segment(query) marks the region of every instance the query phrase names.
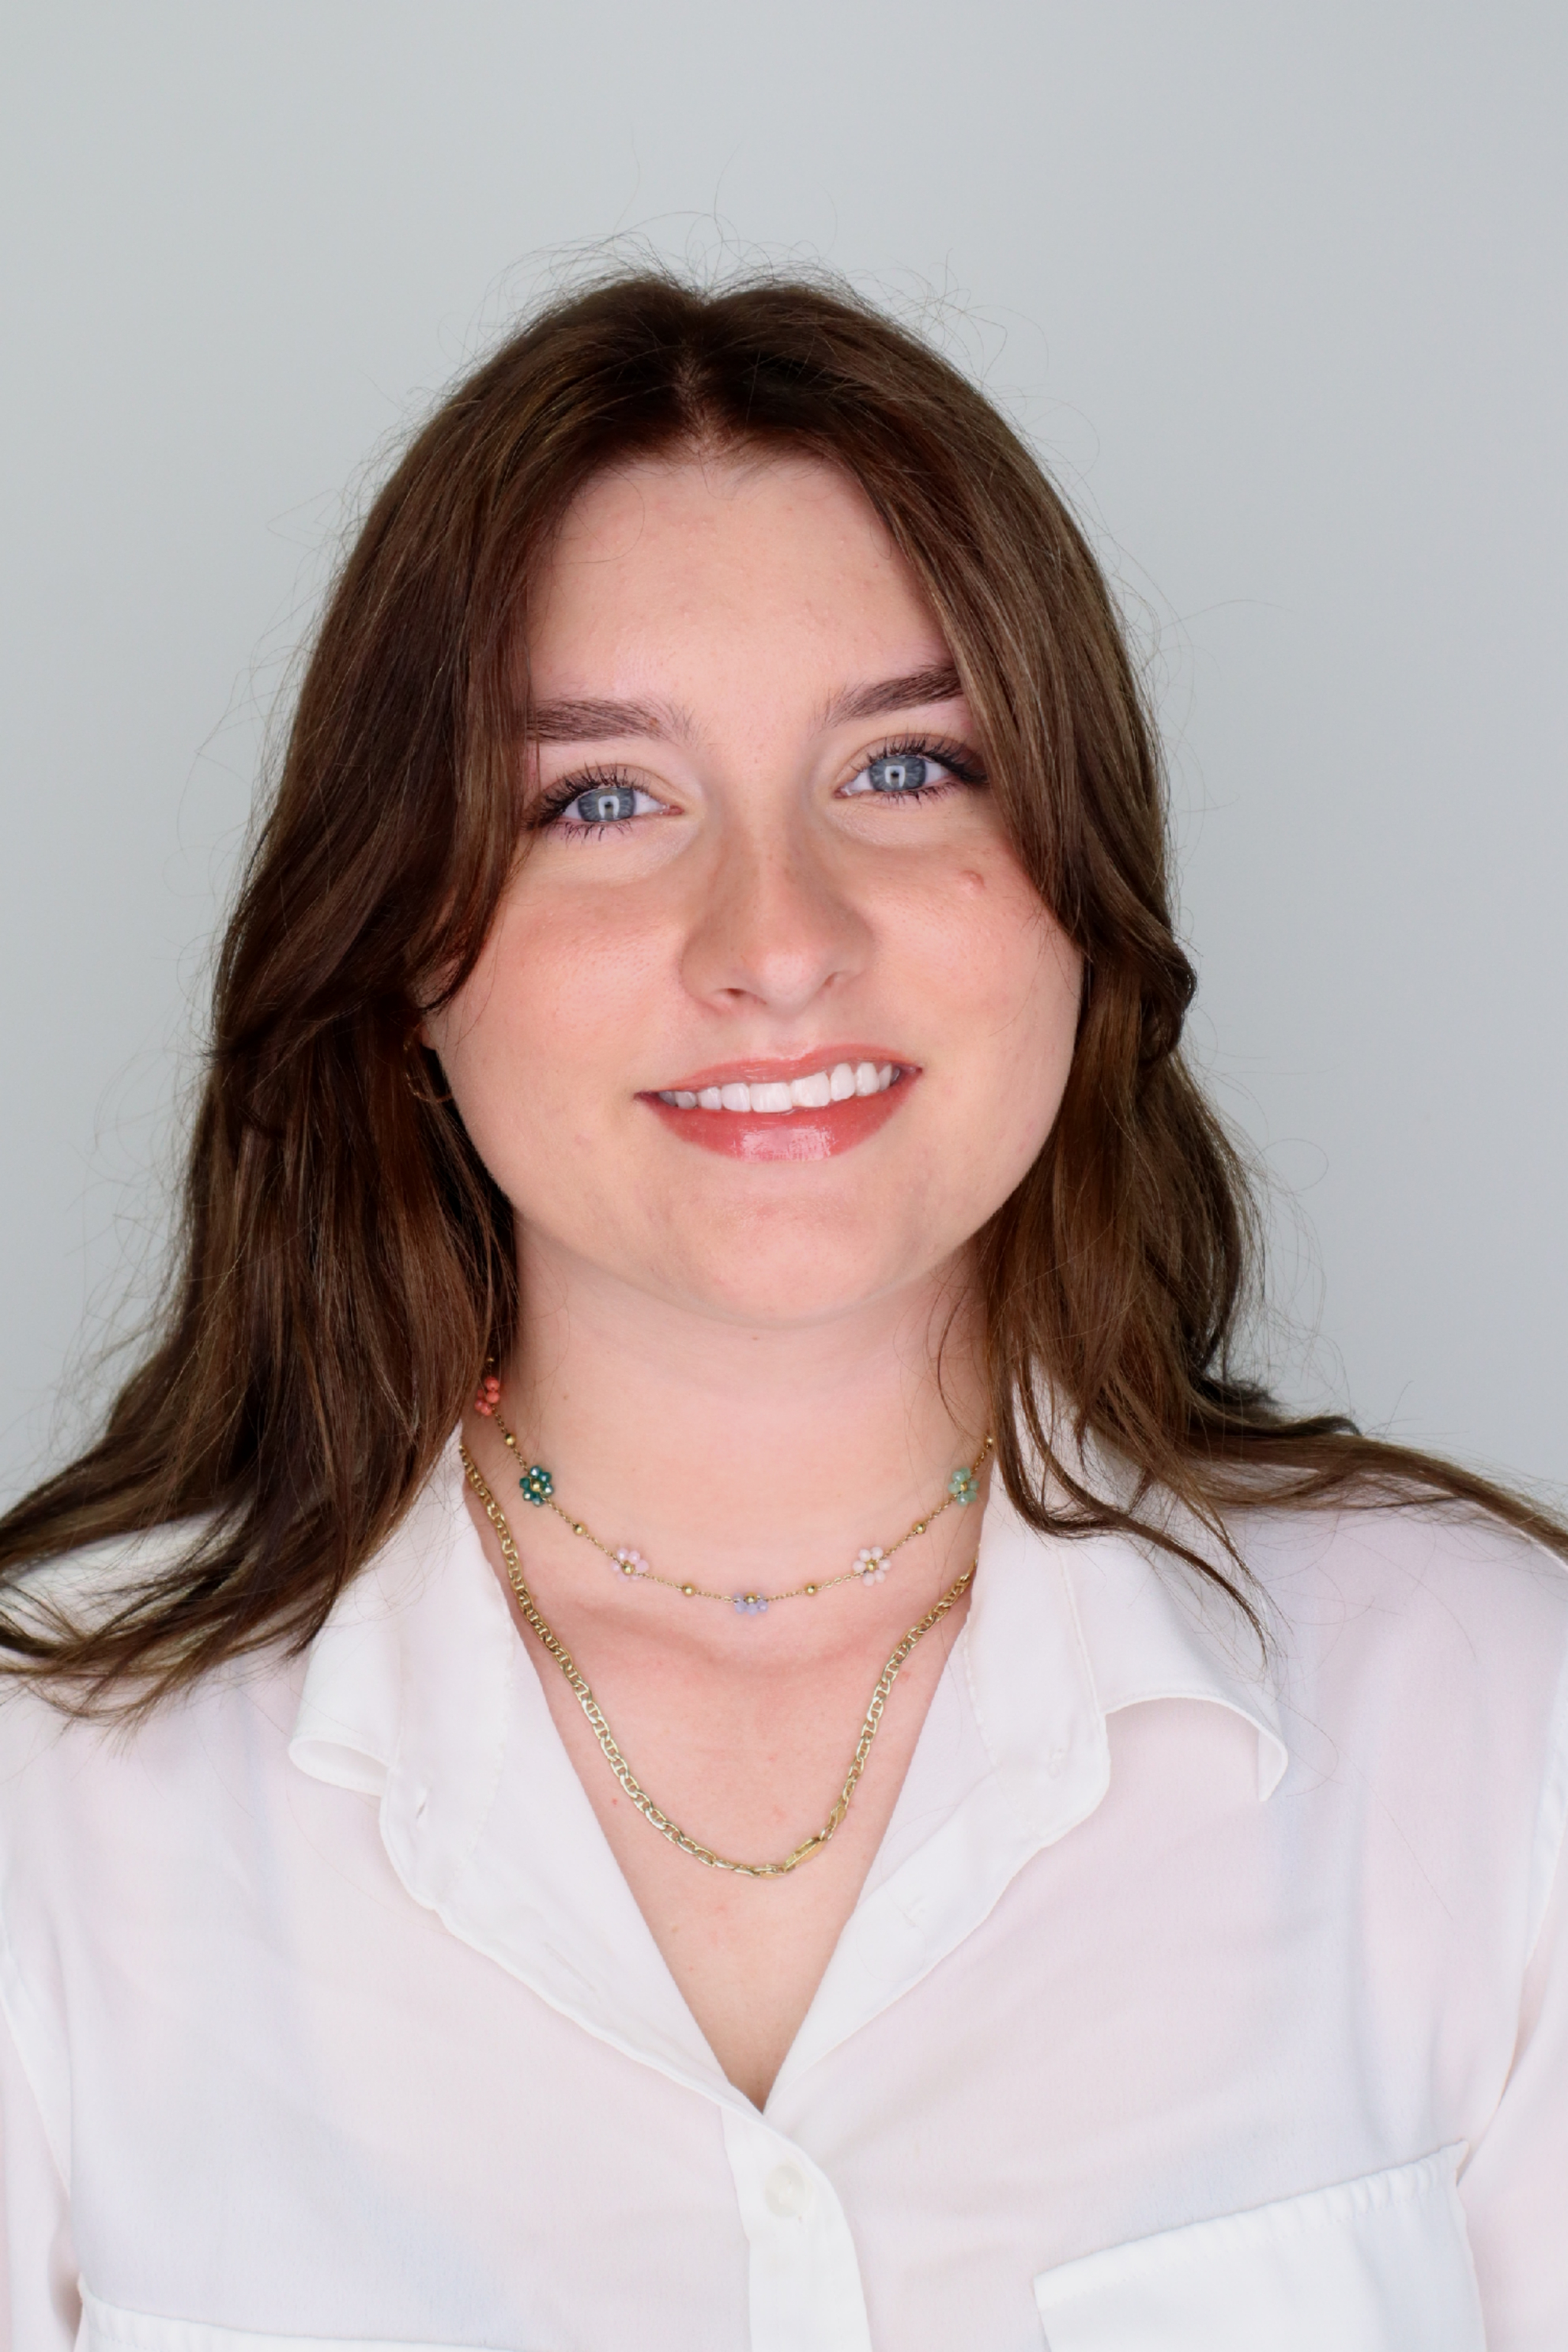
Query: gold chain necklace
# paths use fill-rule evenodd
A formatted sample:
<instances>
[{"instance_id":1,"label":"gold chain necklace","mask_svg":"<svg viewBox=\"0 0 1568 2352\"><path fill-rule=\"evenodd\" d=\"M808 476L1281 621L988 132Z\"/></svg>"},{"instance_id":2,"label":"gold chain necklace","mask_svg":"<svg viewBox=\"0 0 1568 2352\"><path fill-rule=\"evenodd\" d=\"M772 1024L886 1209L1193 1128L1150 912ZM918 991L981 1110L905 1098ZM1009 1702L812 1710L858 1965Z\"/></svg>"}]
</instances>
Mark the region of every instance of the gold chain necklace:
<instances>
[{"instance_id":1,"label":"gold chain necklace","mask_svg":"<svg viewBox=\"0 0 1568 2352\"><path fill-rule=\"evenodd\" d=\"M590 1544L625 1577L645 1580L689 1597L725 1602L742 1615L763 1614L773 1603L817 1595L854 1580L868 1588L882 1581L895 1555L927 1530L949 1508L966 1506L977 1498L979 1477L995 1441L988 1434L974 1462L952 1473L943 1499L889 1547L863 1547L849 1570L772 1595L755 1591L726 1592L657 1574L636 1548L608 1546L583 1521L566 1511L555 1497L552 1473L537 1462L523 1466L518 1484L525 1498L534 1507L549 1508L575 1536ZM499 1412L500 1381L491 1375L481 1384L475 1409L493 1421L499 1434L521 1465L523 1458L516 1438Z\"/></svg>"},{"instance_id":2,"label":"gold chain necklace","mask_svg":"<svg viewBox=\"0 0 1568 2352\"><path fill-rule=\"evenodd\" d=\"M632 1772L588 1685L567 1649L543 1618L526 1583L511 1530L465 1442L459 1441L465 1473L496 1531L510 1582L525 1622L563 1672L614 1774L633 1806L671 1843L705 1866L748 1877L767 1878L785 1875L823 1849L842 1823L866 1765L895 1678L921 1638L948 1614L973 1581L976 1561L947 1590L931 1610L903 1635L889 1657L875 1685L845 1781L824 1825L780 1861L750 1864L723 1857L680 1828L646 1792Z\"/></svg>"}]
</instances>

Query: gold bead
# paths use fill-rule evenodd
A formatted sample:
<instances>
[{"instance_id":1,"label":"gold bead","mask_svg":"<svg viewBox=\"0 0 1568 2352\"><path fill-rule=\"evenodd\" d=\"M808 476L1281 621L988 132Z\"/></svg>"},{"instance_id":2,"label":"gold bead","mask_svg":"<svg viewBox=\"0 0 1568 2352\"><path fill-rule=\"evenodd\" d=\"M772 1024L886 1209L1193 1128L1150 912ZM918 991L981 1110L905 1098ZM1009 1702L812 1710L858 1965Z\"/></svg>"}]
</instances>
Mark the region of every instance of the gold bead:
<instances>
[{"instance_id":1,"label":"gold bead","mask_svg":"<svg viewBox=\"0 0 1568 2352\"><path fill-rule=\"evenodd\" d=\"M683 1594L689 1597L695 1596L696 1587L689 1583L683 1583L680 1588Z\"/></svg>"},{"instance_id":2,"label":"gold bead","mask_svg":"<svg viewBox=\"0 0 1568 2352\"><path fill-rule=\"evenodd\" d=\"M805 1594L813 1596L816 1594L819 1587L815 1583L809 1582L803 1588Z\"/></svg>"},{"instance_id":3,"label":"gold bead","mask_svg":"<svg viewBox=\"0 0 1568 2352\"><path fill-rule=\"evenodd\" d=\"M917 1522L915 1525L915 1533L923 1535L926 1530L927 1522Z\"/></svg>"},{"instance_id":4,"label":"gold bead","mask_svg":"<svg viewBox=\"0 0 1568 2352\"><path fill-rule=\"evenodd\" d=\"M573 1524L573 1532L579 1537L585 1535L586 1529L582 1522Z\"/></svg>"}]
</instances>

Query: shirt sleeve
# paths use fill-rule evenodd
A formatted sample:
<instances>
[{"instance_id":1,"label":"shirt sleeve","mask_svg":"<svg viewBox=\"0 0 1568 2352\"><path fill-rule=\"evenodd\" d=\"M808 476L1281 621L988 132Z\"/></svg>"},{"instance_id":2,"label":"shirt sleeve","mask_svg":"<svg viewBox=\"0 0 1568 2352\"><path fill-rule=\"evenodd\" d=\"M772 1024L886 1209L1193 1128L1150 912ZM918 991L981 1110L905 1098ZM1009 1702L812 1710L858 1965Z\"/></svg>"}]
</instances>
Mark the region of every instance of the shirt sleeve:
<instances>
[{"instance_id":1,"label":"shirt sleeve","mask_svg":"<svg viewBox=\"0 0 1568 2352\"><path fill-rule=\"evenodd\" d=\"M47 2137L40 2112L4 2011L0 2007L0 2352L71 2352L80 2320L78 2267L71 2240L68 2189Z\"/></svg>"},{"instance_id":2,"label":"shirt sleeve","mask_svg":"<svg viewBox=\"0 0 1568 2352\"><path fill-rule=\"evenodd\" d=\"M1568 2344L1568 1848L1563 1831L1568 1811L1568 1674L1566 1670L1537 1845L1548 1890L1542 1923L1527 1968L1514 2057L1501 2098L1459 2179L1487 2323L1488 2352L1561 2352Z\"/></svg>"}]
</instances>

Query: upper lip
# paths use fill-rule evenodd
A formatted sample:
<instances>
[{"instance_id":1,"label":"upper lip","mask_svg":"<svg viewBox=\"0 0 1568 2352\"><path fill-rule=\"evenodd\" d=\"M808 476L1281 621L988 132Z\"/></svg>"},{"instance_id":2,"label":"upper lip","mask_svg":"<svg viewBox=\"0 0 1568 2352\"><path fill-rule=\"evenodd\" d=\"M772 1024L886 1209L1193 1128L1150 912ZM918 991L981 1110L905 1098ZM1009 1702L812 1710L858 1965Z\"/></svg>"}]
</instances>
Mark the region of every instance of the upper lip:
<instances>
[{"instance_id":1,"label":"upper lip","mask_svg":"<svg viewBox=\"0 0 1568 2352\"><path fill-rule=\"evenodd\" d=\"M649 1093L696 1092L731 1083L786 1083L839 1065L868 1062L879 1066L889 1064L908 1074L920 1066L896 1051L880 1045L850 1043L831 1045L787 1058L746 1058L709 1066L697 1072L673 1079Z\"/></svg>"}]
</instances>

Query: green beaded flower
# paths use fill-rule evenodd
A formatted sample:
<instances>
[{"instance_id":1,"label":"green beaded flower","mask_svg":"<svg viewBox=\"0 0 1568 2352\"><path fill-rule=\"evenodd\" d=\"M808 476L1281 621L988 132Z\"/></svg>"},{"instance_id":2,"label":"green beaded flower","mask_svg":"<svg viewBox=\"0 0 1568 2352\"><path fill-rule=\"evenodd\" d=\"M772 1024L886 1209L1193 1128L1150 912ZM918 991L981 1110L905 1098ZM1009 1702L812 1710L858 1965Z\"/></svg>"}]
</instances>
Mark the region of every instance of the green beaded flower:
<instances>
[{"instance_id":1,"label":"green beaded flower","mask_svg":"<svg viewBox=\"0 0 1568 2352\"><path fill-rule=\"evenodd\" d=\"M966 1505L974 1500L977 1493L977 1484L973 1472L965 1467L953 1471L948 1483L948 1490L952 1498L960 1505Z\"/></svg>"},{"instance_id":2,"label":"green beaded flower","mask_svg":"<svg viewBox=\"0 0 1568 2352\"><path fill-rule=\"evenodd\" d=\"M523 1473L519 1482L521 1492L531 1504L542 1507L552 1499L553 1492L553 1479L549 1470L538 1465L532 1465Z\"/></svg>"}]
</instances>

